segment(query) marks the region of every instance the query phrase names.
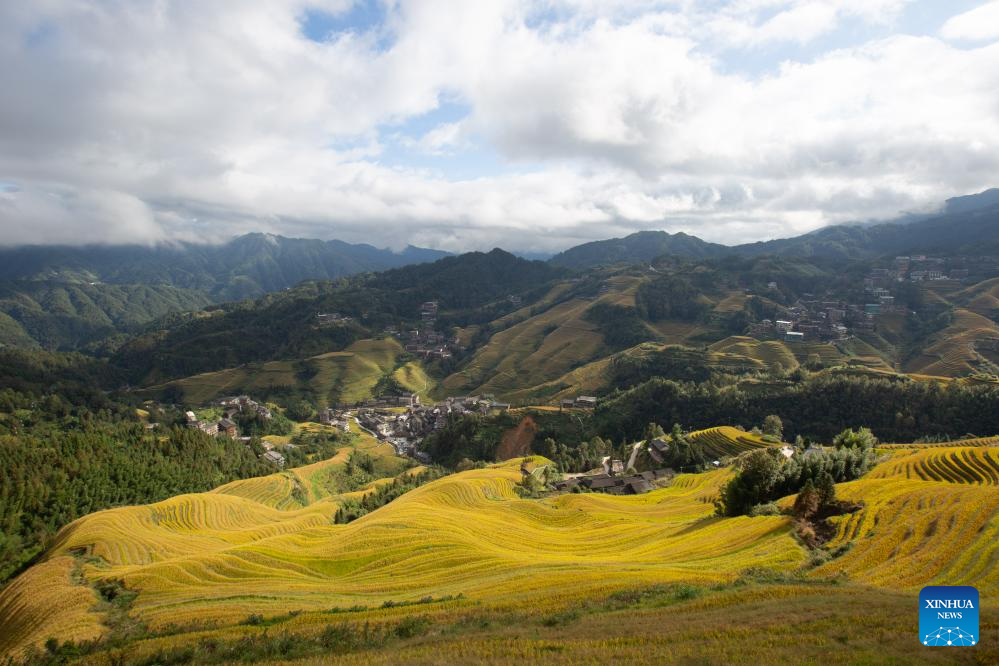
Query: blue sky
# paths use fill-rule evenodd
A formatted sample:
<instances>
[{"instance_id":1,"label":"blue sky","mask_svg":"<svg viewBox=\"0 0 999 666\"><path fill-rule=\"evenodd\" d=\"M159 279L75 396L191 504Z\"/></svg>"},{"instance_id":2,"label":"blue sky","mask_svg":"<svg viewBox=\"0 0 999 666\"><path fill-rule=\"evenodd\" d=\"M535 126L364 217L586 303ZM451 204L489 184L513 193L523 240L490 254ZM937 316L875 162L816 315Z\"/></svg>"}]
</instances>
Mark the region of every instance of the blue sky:
<instances>
[{"instance_id":1,"label":"blue sky","mask_svg":"<svg viewBox=\"0 0 999 666\"><path fill-rule=\"evenodd\" d=\"M574 244L649 229L684 231L716 242L735 243L800 234L828 224L890 218L902 211L934 209L944 198L999 186L999 9L998 0L544 0L364 0L276 0L268 3L55 0L0 5L0 87L20 93L0 98L0 244L40 243L218 241L249 230L400 246L410 243L456 251L500 246L527 252L553 252Z\"/></svg>"}]
</instances>

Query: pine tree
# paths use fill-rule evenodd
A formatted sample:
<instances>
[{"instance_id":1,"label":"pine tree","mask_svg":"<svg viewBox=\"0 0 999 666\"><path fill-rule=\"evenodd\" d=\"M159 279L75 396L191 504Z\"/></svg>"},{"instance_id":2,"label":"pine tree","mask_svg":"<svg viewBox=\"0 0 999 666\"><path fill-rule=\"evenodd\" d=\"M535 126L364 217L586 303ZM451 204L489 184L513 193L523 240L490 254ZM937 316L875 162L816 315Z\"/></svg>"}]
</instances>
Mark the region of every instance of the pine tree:
<instances>
[{"instance_id":1,"label":"pine tree","mask_svg":"<svg viewBox=\"0 0 999 666\"><path fill-rule=\"evenodd\" d=\"M818 511L820 504L819 494L812 480L808 479L796 497L793 508L794 515L800 519L808 519L814 515Z\"/></svg>"},{"instance_id":2,"label":"pine tree","mask_svg":"<svg viewBox=\"0 0 999 666\"><path fill-rule=\"evenodd\" d=\"M831 474L824 472L819 478L817 488L820 510L824 510L832 507L836 501L836 493L834 480Z\"/></svg>"}]
</instances>

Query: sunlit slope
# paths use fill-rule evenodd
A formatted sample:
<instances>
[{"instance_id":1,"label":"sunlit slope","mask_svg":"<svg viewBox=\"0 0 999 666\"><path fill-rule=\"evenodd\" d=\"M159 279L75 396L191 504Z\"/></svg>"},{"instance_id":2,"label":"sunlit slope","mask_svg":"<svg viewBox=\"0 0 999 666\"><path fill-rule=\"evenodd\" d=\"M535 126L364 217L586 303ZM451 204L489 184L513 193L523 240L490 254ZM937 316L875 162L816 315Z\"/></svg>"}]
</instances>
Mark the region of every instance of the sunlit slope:
<instances>
[{"instance_id":1,"label":"sunlit slope","mask_svg":"<svg viewBox=\"0 0 999 666\"><path fill-rule=\"evenodd\" d=\"M999 310L999 278L993 278L964 289L953 296L954 301L965 305L967 309L986 317L993 317Z\"/></svg>"},{"instance_id":2,"label":"sunlit slope","mask_svg":"<svg viewBox=\"0 0 999 666\"><path fill-rule=\"evenodd\" d=\"M689 438L702 446L706 456L717 458L736 456L751 450L775 445L764 441L761 436L755 435L730 426L721 426L691 433Z\"/></svg>"},{"instance_id":3,"label":"sunlit slope","mask_svg":"<svg viewBox=\"0 0 999 666\"><path fill-rule=\"evenodd\" d=\"M460 593L493 606L517 605L529 597L535 603L557 604L595 590L615 589L618 585L681 580L710 582L724 580L751 566L796 568L805 555L790 535L788 521L782 517L713 519L711 502L728 471L679 477L672 487L641 496L570 495L539 501L521 499L514 490L520 478L520 460L505 464L451 476L418 489L349 525L331 525L336 498L293 510L280 510L243 497L217 493L181 496L159 504L106 511L79 520L62 533L50 561L72 552L86 552L100 559L81 564L88 580L116 578L139 593L131 613L154 628L184 622L238 623L251 613L277 614L299 609L308 611ZM67 609L66 622L77 622L85 603ZM20 640L32 641L43 637L35 631ZM0 616L0 626L8 627L13 618Z\"/></svg>"},{"instance_id":4,"label":"sunlit slope","mask_svg":"<svg viewBox=\"0 0 999 666\"><path fill-rule=\"evenodd\" d=\"M997 449L978 447L935 447L906 455L893 457L873 470L866 478L837 486L839 498L864 503L864 508L856 513L837 518L837 534L830 546L852 544L848 552L818 569L816 575L832 574L841 571L857 582L901 589L915 589L929 584L975 585L984 597L993 596L999 589L999 496L996 491Z\"/></svg>"},{"instance_id":5,"label":"sunlit slope","mask_svg":"<svg viewBox=\"0 0 999 666\"><path fill-rule=\"evenodd\" d=\"M503 329L493 335L462 370L451 375L443 381L442 387L448 394L465 393L494 393L509 400L516 393L554 381L574 369L601 358L605 351L603 337L596 324L586 319L586 313L593 306L599 304L634 307L636 291L644 279L635 276L618 275L607 279L600 294L593 298L576 297L550 306L537 304L528 311L525 319L509 315L492 323L494 329ZM531 317L530 312L535 312L543 307L543 311ZM654 339L655 335L650 329L649 337Z\"/></svg>"},{"instance_id":6,"label":"sunlit slope","mask_svg":"<svg viewBox=\"0 0 999 666\"><path fill-rule=\"evenodd\" d=\"M934 447L920 450L896 458L881 465L869 474L867 478L898 478L978 485L999 485L999 448L945 447Z\"/></svg>"},{"instance_id":7,"label":"sunlit slope","mask_svg":"<svg viewBox=\"0 0 999 666\"><path fill-rule=\"evenodd\" d=\"M64 640L93 640L102 635L105 630L99 615L91 611L99 598L89 586L77 584L74 579L78 564L73 557L63 555L54 557L33 567L10 583L0 593L0 660L6 655L15 654L28 645L39 644L56 635Z\"/></svg>"},{"instance_id":8,"label":"sunlit slope","mask_svg":"<svg viewBox=\"0 0 999 666\"><path fill-rule=\"evenodd\" d=\"M381 377L395 370L399 357L405 352L398 341L390 338L359 340L343 351L325 353L299 361L273 361L200 374L153 387L149 390L155 392L171 387L182 389L185 400L194 404L203 404L223 396L243 393L256 394L262 391L283 387L311 391L323 406L333 402L354 402L371 397L373 389ZM409 376L413 384L418 381L428 386L429 381L416 361L403 367L409 368L400 377L405 382Z\"/></svg>"},{"instance_id":9,"label":"sunlit slope","mask_svg":"<svg viewBox=\"0 0 999 666\"><path fill-rule=\"evenodd\" d=\"M793 370L810 359L814 355L825 365L833 365L844 362L846 357L833 344L818 342L793 342L789 343L777 340L763 341L744 336L731 336L709 346L710 351L721 352L758 361L765 368L772 368L779 363L784 370Z\"/></svg>"},{"instance_id":10,"label":"sunlit slope","mask_svg":"<svg viewBox=\"0 0 999 666\"><path fill-rule=\"evenodd\" d=\"M978 371L993 372L998 369L988 358L978 351L977 346L986 340L994 340L999 338L999 325L987 318L966 309L958 309L954 310L952 322L945 329L934 335L921 354L906 363L904 367L906 372L947 377L961 377Z\"/></svg>"}]
</instances>

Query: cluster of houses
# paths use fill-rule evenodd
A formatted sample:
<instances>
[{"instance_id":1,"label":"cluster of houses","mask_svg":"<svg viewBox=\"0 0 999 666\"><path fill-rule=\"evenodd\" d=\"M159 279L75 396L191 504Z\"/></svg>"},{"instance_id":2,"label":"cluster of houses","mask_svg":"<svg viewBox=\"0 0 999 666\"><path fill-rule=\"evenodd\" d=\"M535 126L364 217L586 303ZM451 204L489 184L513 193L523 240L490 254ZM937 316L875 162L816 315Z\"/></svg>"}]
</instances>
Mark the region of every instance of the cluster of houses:
<instances>
[{"instance_id":1,"label":"cluster of houses","mask_svg":"<svg viewBox=\"0 0 999 666\"><path fill-rule=\"evenodd\" d=\"M249 442L251 437L241 437L236 423L234 419L237 414L251 414L261 419L268 420L273 417L272 411L267 407L245 395L221 398L215 401L211 405L222 408L222 418L218 420L200 419L192 410L185 413L188 427L199 430L213 437L224 436ZM286 461L282 454L274 450L271 443L265 441L261 443L266 450L261 458L282 468Z\"/></svg>"},{"instance_id":2,"label":"cluster of houses","mask_svg":"<svg viewBox=\"0 0 999 666\"><path fill-rule=\"evenodd\" d=\"M485 414L495 410L504 411L511 406L507 403L497 402L494 395L451 397L440 403L425 405L420 404L419 397L412 395L405 411L401 413L378 409L384 405L366 403L358 412L357 418L360 425L377 437L392 444L400 455L409 455L420 459L425 455L415 449L417 444L430 433L446 426L449 416L459 416L471 413Z\"/></svg>"},{"instance_id":3,"label":"cluster of houses","mask_svg":"<svg viewBox=\"0 0 999 666\"><path fill-rule=\"evenodd\" d=\"M993 277L999 272L999 258L988 256L961 256L944 258L922 255L896 256L888 268L873 268L864 278L864 291L876 296L889 295L892 287L898 283L911 282L949 281L960 282L972 277L977 280Z\"/></svg>"},{"instance_id":4,"label":"cluster of houses","mask_svg":"<svg viewBox=\"0 0 999 666\"><path fill-rule=\"evenodd\" d=\"M877 316L905 311L903 307L897 304L894 292L900 283L943 281L959 282L968 280L969 276L977 280L999 275L999 258L987 256L967 256L947 258L914 255L896 257L889 267L872 268L863 279L864 302L851 304L840 300L801 299L790 307L780 308L775 319L764 319L750 326L749 334L760 339L778 339L792 342L810 340L838 340L847 338L856 330L877 330ZM769 282L768 289L778 289L777 282Z\"/></svg>"},{"instance_id":5,"label":"cluster of houses","mask_svg":"<svg viewBox=\"0 0 999 666\"><path fill-rule=\"evenodd\" d=\"M350 432L349 419L349 413L344 410L332 408L320 409L318 413L318 419L320 424L335 428L344 432Z\"/></svg>"},{"instance_id":6,"label":"cluster of houses","mask_svg":"<svg viewBox=\"0 0 999 666\"><path fill-rule=\"evenodd\" d=\"M865 305L852 304L837 300L800 300L792 306L780 309L777 319L764 319L751 326L750 335L762 339L776 339L792 342L799 342L809 340L840 340L848 338L854 329L867 330L875 330L875 316L893 310L892 300L889 296L885 304Z\"/></svg>"},{"instance_id":7,"label":"cluster of houses","mask_svg":"<svg viewBox=\"0 0 999 666\"><path fill-rule=\"evenodd\" d=\"M590 490L620 495L641 494L654 489L656 481L669 478L674 474L669 470L661 469L627 475L608 473L564 479L555 484L556 490L571 490L576 486Z\"/></svg>"},{"instance_id":8,"label":"cluster of houses","mask_svg":"<svg viewBox=\"0 0 999 666\"><path fill-rule=\"evenodd\" d=\"M553 484L556 490L569 491L576 487L613 494L640 494L655 489L658 481L671 479L675 474L674 470L665 467L641 472L634 472L636 455L642 446L637 445L633 448L631 458L627 464L622 460L605 457L601 464L602 470L595 474L585 474L568 477ZM657 438L650 441L644 448L657 465L665 465L670 444L665 439ZM797 455L807 458L822 454L823 448L813 444L800 453L792 446L785 444L776 450L787 459ZM723 463L715 460L711 465L718 467Z\"/></svg>"},{"instance_id":9,"label":"cluster of houses","mask_svg":"<svg viewBox=\"0 0 999 666\"><path fill-rule=\"evenodd\" d=\"M316 313L316 323L321 328L342 326L351 321L352 321L352 317L336 312L331 313Z\"/></svg>"},{"instance_id":10,"label":"cluster of houses","mask_svg":"<svg viewBox=\"0 0 999 666\"><path fill-rule=\"evenodd\" d=\"M445 335L434 328L439 309L439 303L435 301L429 301L421 304L419 310L420 326L408 330L394 326L386 326L385 332L400 339L406 351L413 354L420 355L427 359L443 360L453 356L453 351L459 348L459 342L457 337Z\"/></svg>"},{"instance_id":11,"label":"cluster of houses","mask_svg":"<svg viewBox=\"0 0 999 666\"><path fill-rule=\"evenodd\" d=\"M273 415L271 410L263 404L257 402L246 395L226 397L217 400L212 404L222 408L226 418L231 418L238 414L254 414L258 417L264 420L270 420Z\"/></svg>"},{"instance_id":12,"label":"cluster of houses","mask_svg":"<svg viewBox=\"0 0 999 666\"><path fill-rule=\"evenodd\" d=\"M565 398L560 401L560 408L565 409L577 408L582 409L595 409L597 405L598 399L594 396L578 396L573 398Z\"/></svg>"},{"instance_id":13,"label":"cluster of houses","mask_svg":"<svg viewBox=\"0 0 999 666\"><path fill-rule=\"evenodd\" d=\"M234 439L240 436L236 423L226 416L217 421L199 419L193 411L186 411L187 427L199 430L213 437L222 436L227 436Z\"/></svg>"},{"instance_id":14,"label":"cluster of houses","mask_svg":"<svg viewBox=\"0 0 999 666\"><path fill-rule=\"evenodd\" d=\"M454 348L459 344L457 338L448 336L435 330L431 325L425 325L421 328L411 330L402 335L405 350L410 353L422 356L427 359L444 359L452 357Z\"/></svg>"}]
</instances>

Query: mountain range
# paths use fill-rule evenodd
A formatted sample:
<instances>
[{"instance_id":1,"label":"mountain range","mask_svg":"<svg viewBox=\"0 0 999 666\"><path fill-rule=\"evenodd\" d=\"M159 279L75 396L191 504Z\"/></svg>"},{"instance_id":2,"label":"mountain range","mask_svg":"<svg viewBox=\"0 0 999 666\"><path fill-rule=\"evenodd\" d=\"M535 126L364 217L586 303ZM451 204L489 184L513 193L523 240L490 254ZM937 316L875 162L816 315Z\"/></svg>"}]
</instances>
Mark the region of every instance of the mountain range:
<instances>
[{"instance_id":1,"label":"mountain range","mask_svg":"<svg viewBox=\"0 0 999 666\"><path fill-rule=\"evenodd\" d=\"M648 262L659 256L669 255L693 259L703 259L730 256L752 256L771 255L838 260L860 259L916 253L946 254L965 253L976 254L991 253L999 249L999 189L991 189L979 194L949 199L937 214L909 215L885 223L833 225L796 237L729 246L708 242L681 232L670 234L664 231L642 231L625 237L587 243L566 250L550 260L557 265L577 269L613 264Z\"/></svg>"},{"instance_id":2,"label":"mountain range","mask_svg":"<svg viewBox=\"0 0 999 666\"><path fill-rule=\"evenodd\" d=\"M0 344L74 350L99 343L114 333L135 333L140 326L175 312L200 309L208 304L246 300L292 287L308 280L328 280L431 262L450 256L447 252L410 246L399 252L335 240L295 239L253 232L219 245L184 243L154 246L31 246L0 249ZM580 271L602 266L650 263L663 256L702 260L770 255L819 261L840 262L910 254L987 254L999 252L999 188L974 195L950 199L935 214L905 215L892 222L830 226L796 237L731 246L708 242L683 232L643 231L624 237L585 243L559 253L546 262L553 268ZM447 269L434 278L447 281ZM404 282L415 276L397 274Z\"/></svg>"}]
</instances>

